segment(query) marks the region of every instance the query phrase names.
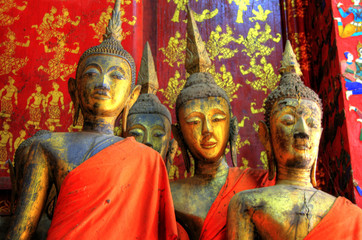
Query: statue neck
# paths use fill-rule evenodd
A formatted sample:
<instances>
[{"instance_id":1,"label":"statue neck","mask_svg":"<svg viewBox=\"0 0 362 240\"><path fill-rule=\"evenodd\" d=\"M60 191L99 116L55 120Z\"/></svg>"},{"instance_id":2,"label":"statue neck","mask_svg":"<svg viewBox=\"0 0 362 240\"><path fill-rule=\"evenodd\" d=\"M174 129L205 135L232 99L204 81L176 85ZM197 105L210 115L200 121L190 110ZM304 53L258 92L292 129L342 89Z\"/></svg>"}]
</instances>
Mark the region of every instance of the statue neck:
<instances>
[{"instance_id":1,"label":"statue neck","mask_svg":"<svg viewBox=\"0 0 362 240\"><path fill-rule=\"evenodd\" d=\"M104 134L114 134L114 126L116 118L114 117L108 117L90 116L84 116L84 120L83 129L82 131L91 132L101 133Z\"/></svg>"},{"instance_id":2,"label":"statue neck","mask_svg":"<svg viewBox=\"0 0 362 240\"><path fill-rule=\"evenodd\" d=\"M207 162L200 160L195 160L195 176L205 179L212 179L217 178L221 176L223 176L228 173L228 168L229 168L226 162L225 155L223 155L218 161L212 162Z\"/></svg>"},{"instance_id":3,"label":"statue neck","mask_svg":"<svg viewBox=\"0 0 362 240\"><path fill-rule=\"evenodd\" d=\"M292 168L284 166L278 166L277 172L276 185L281 184L294 185L299 186L310 187L314 187L311 183L311 169L304 169Z\"/></svg>"}]
</instances>

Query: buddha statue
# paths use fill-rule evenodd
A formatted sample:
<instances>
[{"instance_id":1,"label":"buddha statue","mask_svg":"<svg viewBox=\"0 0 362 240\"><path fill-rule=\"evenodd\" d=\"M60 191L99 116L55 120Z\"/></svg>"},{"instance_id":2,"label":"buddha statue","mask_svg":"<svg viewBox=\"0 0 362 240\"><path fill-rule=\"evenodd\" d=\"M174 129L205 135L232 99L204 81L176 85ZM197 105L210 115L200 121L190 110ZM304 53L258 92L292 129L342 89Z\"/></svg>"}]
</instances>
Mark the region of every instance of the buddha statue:
<instances>
[{"instance_id":1,"label":"buddha statue","mask_svg":"<svg viewBox=\"0 0 362 240\"><path fill-rule=\"evenodd\" d=\"M236 192L265 185L267 179L266 171L247 169L243 170L236 167L230 169L226 161L225 150L229 142L233 165L237 164L235 143L238 132L237 119L232 114L230 102L226 92L217 85L212 75L207 70L211 63L190 9L188 7L187 31L186 70L190 74L183 89L177 97L176 106L177 123L172 126L173 135L180 147L187 171L190 167L190 159L194 158L195 168L194 176L188 178L177 180L171 183L172 196L174 201L175 210L178 223L186 230L190 239L224 239L226 235L225 227L226 223L227 206L231 198Z\"/></svg>"},{"instance_id":2,"label":"buddha statue","mask_svg":"<svg viewBox=\"0 0 362 240\"><path fill-rule=\"evenodd\" d=\"M316 165L318 156L319 143L322 131L321 123L322 115L322 106L321 101L316 93L304 85L300 77L301 73L299 66L289 41L287 41L280 71L282 76L278 87L269 94L265 102L265 122L259 122L259 136L268 154L269 178L276 176L276 185L268 187L244 191L235 195L230 202L228 212L228 239L361 239L362 235L361 226L362 217L360 209L343 197L337 198L315 188Z\"/></svg>"},{"instance_id":3,"label":"buddha statue","mask_svg":"<svg viewBox=\"0 0 362 240\"><path fill-rule=\"evenodd\" d=\"M136 141L144 144L159 152L167 165L172 164L174 155L175 155L177 147L177 142L171 139L171 125L172 121L170 112L159 100L157 96L155 95L158 89L158 81L151 50L148 41L144 48L140 71L139 71L137 84L141 86L141 93L135 104L133 106L129 111L127 119L127 123L124 132L126 137L131 136L135 137Z\"/></svg>"},{"instance_id":4,"label":"buddha statue","mask_svg":"<svg viewBox=\"0 0 362 240\"><path fill-rule=\"evenodd\" d=\"M80 58L76 73L76 79L69 78L68 86L75 110L74 124L80 111L84 116L84 124L81 132L46 132L33 137L26 146L20 145L15 162L18 198L13 221L6 239L29 239L36 228L52 185L55 184L57 195L57 201L48 235L48 239L176 239L178 234L166 168L160 154L131 138L124 139L113 134L114 124L121 111L128 112L136 100L140 92L140 86L135 86L135 66L133 58L121 45L122 36L120 0L117 0L102 43L85 51Z\"/></svg>"}]
</instances>

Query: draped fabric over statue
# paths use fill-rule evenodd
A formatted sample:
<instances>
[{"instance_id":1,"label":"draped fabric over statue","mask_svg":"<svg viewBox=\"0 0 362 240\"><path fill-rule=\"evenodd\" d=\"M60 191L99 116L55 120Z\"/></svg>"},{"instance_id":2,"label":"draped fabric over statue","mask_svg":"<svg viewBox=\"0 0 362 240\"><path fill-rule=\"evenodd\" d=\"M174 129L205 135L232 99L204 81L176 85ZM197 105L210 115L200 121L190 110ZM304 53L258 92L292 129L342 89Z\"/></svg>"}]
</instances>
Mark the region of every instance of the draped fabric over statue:
<instances>
[{"instance_id":1,"label":"draped fabric over statue","mask_svg":"<svg viewBox=\"0 0 362 240\"><path fill-rule=\"evenodd\" d=\"M319 223L307 236L304 240L321 239L336 239L353 240L362 239L362 210L357 206L353 204L347 199L343 197L338 197L333 205L331 209L323 219Z\"/></svg>"},{"instance_id":2,"label":"draped fabric over statue","mask_svg":"<svg viewBox=\"0 0 362 240\"><path fill-rule=\"evenodd\" d=\"M214 202L211 207L208 213L204 222L201 234L199 240L222 240L227 238L227 231L226 227L228 206L231 199L235 194L241 191L247 190L260 187L265 187L269 186L274 185L274 181L269 181L267 173L265 170L251 169L250 168L242 170L242 169L236 167L234 168L230 168L227 179ZM183 238L180 234L180 239L187 240L188 238L187 236Z\"/></svg>"},{"instance_id":3,"label":"draped fabric over statue","mask_svg":"<svg viewBox=\"0 0 362 240\"><path fill-rule=\"evenodd\" d=\"M161 157L157 152L146 146L137 142L132 138L128 138L116 143L94 155L68 174L62 185L58 198L51 227L48 233L48 239L177 239L177 229L170 189L166 169Z\"/></svg>"}]
</instances>

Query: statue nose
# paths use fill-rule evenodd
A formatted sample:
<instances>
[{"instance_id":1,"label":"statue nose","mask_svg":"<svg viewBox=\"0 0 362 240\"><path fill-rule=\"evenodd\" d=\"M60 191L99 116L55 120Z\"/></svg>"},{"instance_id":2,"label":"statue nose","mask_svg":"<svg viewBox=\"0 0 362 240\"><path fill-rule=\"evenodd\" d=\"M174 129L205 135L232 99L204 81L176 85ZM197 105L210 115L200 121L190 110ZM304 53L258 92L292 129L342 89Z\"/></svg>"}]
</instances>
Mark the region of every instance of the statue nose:
<instances>
[{"instance_id":1,"label":"statue nose","mask_svg":"<svg viewBox=\"0 0 362 240\"><path fill-rule=\"evenodd\" d=\"M150 147L153 148L153 144L152 143L150 134L148 134L146 133L144 137L144 141L143 142L145 145Z\"/></svg>"},{"instance_id":2,"label":"statue nose","mask_svg":"<svg viewBox=\"0 0 362 240\"><path fill-rule=\"evenodd\" d=\"M309 139L309 134L308 127L304 119L303 118L299 118L296 123L295 128L294 138L298 138Z\"/></svg>"},{"instance_id":3,"label":"statue nose","mask_svg":"<svg viewBox=\"0 0 362 240\"><path fill-rule=\"evenodd\" d=\"M205 119L203 122L203 126L202 133L204 134L213 132L213 128L211 123L209 119Z\"/></svg>"},{"instance_id":4,"label":"statue nose","mask_svg":"<svg viewBox=\"0 0 362 240\"><path fill-rule=\"evenodd\" d=\"M100 82L99 81L95 88L103 90L110 90L110 85L109 78L107 76L103 75L100 77L102 78Z\"/></svg>"}]
</instances>

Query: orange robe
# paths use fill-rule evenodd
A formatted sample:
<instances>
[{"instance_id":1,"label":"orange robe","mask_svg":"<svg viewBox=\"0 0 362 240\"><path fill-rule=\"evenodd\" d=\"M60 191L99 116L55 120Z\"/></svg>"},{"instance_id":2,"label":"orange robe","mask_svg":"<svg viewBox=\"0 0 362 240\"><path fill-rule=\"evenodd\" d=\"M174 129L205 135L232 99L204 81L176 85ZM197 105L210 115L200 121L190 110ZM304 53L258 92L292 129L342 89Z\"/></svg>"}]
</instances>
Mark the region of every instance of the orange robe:
<instances>
[{"instance_id":1,"label":"orange robe","mask_svg":"<svg viewBox=\"0 0 362 240\"><path fill-rule=\"evenodd\" d=\"M308 234L304 240L321 239L333 239L354 240L358 240L362 239L362 209L352 203L347 199L343 197L338 197L333 205L331 209L327 214L312 231Z\"/></svg>"},{"instance_id":2,"label":"orange robe","mask_svg":"<svg viewBox=\"0 0 362 240\"><path fill-rule=\"evenodd\" d=\"M227 215L228 206L231 199L236 193L246 190L274 185L274 181L268 181L268 176L267 171L263 170L253 169L248 168L248 169L243 170L236 168L230 168L227 179L225 183L221 189L217 197L213 203L205 219L199 240L222 240L227 239L227 231L226 227Z\"/></svg>"},{"instance_id":3,"label":"orange robe","mask_svg":"<svg viewBox=\"0 0 362 240\"><path fill-rule=\"evenodd\" d=\"M68 174L64 180L58 197L51 225L48 234L48 239L105 239L109 240L114 239L177 239L177 229L173 205L167 173L164 163L161 157L156 151L137 142L132 138L127 138L104 149L84 162Z\"/></svg>"}]
</instances>

